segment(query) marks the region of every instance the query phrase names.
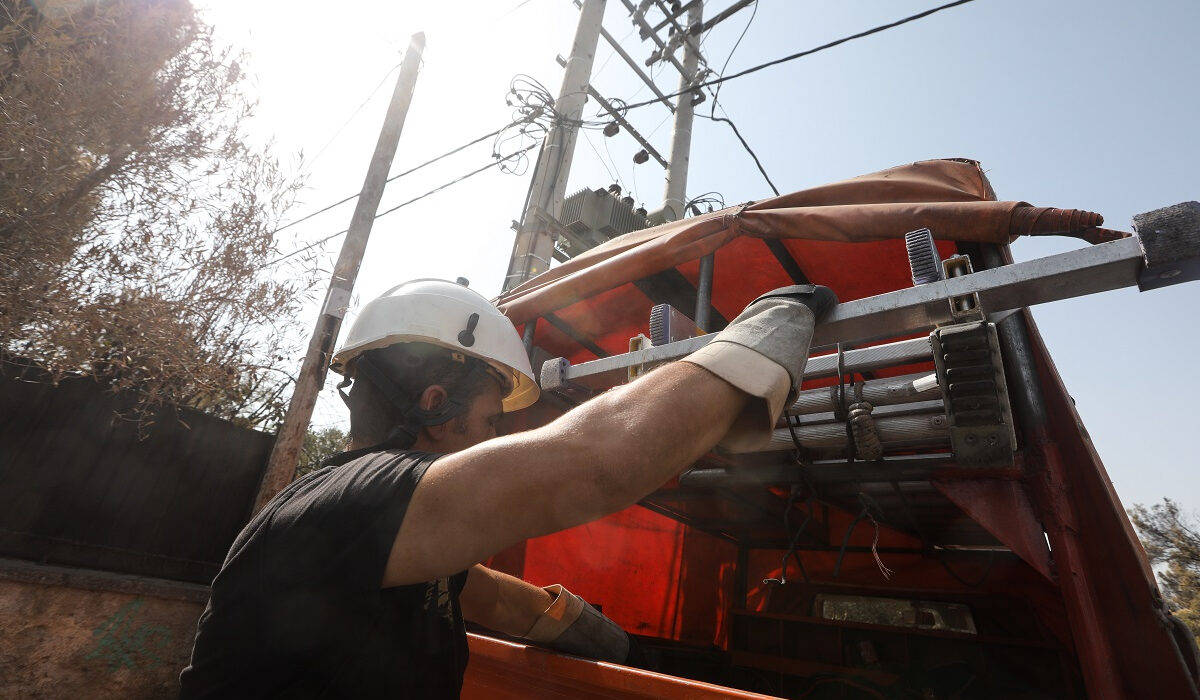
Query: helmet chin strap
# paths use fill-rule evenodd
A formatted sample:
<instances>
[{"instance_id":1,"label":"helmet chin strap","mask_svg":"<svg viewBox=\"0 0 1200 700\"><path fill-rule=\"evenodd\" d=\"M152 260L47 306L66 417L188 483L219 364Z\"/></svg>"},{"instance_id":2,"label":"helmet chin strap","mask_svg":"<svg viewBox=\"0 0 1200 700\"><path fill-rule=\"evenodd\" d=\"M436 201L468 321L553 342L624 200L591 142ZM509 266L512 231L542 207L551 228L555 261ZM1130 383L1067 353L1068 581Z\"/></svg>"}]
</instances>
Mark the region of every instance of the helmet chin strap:
<instances>
[{"instance_id":1,"label":"helmet chin strap","mask_svg":"<svg viewBox=\"0 0 1200 700\"><path fill-rule=\"evenodd\" d=\"M433 409L424 409L408 400L398 386L364 353L355 361L355 375L368 381L394 406L403 411L400 422L392 427L382 446L410 447L416 440L422 427L440 425L466 412L468 406L461 396L448 396L445 402ZM463 361L468 365L468 372L462 381L468 385L477 374L486 372L487 364L473 357L464 357ZM351 384L352 379L348 376L337 387L342 399L349 407L349 396L343 389Z\"/></svg>"}]
</instances>

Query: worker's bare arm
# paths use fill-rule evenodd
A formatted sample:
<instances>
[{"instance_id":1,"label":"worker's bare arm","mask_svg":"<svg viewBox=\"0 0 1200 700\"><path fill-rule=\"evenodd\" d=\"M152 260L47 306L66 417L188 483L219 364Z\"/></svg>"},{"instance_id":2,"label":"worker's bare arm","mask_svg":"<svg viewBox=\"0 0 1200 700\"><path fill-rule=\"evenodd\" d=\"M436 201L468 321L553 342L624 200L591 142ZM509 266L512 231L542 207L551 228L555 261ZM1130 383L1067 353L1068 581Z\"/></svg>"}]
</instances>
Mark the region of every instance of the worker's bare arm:
<instances>
[{"instance_id":1,"label":"worker's bare arm","mask_svg":"<svg viewBox=\"0 0 1200 700\"><path fill-rule=\"evenodd\" d=\"M438 459L423 477L413 497L390 554L383 583L385 587L429 580L468 568L513 543L580 524L632 505L701 457L723 437L744 406L748 396L700 366L680 362L659 369L635 383L609 391L539 429L495 439Z\"/></svg>"},{"instance_id":2,"label":"worker's bare arm","mask_svg":"<svg viewBox=\"0 0 1200 700\"><path fill-rule=\"evenodd\" d=\"M460 603L463 616L468 620L502 633L517 637L524 636L533 626L541 614L553 602L554 597L545 590L522 580L477 564L470 568L466 584L460 596Z\"/></svg>"}]
</instances>

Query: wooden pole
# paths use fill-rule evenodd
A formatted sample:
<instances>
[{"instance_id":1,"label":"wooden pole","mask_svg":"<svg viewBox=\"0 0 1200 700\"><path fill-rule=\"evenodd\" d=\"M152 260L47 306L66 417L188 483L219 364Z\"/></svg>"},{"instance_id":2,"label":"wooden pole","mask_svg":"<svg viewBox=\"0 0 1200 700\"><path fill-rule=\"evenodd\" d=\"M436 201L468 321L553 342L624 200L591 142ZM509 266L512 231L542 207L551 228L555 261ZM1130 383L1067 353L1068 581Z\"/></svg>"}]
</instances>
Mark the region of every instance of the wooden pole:
<instances>
[{"instance_id":1,"label":"wooden pole","mask_svg":"<svg viewBox=\"0 0 1200 700\"><path fill-rule=\"evenodd\" d=\"M352 218L349 229L333 272L323 307L317 322L283 423L278 434L260 486L254 510L255 514L293 480L299 455L319 392L324 384L333 347L350 300L372 226L393 160L414 90L425 41L424 33L413 34L403 61L398 79Z\"/></svg>"}]
</instances>

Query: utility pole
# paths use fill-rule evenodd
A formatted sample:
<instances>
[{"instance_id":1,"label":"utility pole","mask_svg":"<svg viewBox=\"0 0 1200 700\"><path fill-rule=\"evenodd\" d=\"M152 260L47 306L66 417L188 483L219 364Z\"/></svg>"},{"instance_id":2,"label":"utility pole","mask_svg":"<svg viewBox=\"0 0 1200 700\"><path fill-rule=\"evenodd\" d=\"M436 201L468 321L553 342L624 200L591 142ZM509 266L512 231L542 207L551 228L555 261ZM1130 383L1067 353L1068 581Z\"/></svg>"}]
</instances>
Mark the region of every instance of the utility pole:
<instances>
[{"instance_id":1,"label":"utility pole","mask_svg":"<svg viewBox=\"0 0 1200 700\"><path fill-rule=\"evenodd\" d=\"M605 0L584 0L576 33L555 108L558 117L552 124L543 142L530 187L529 203L517 232L503 289L504 293L549 268L554 242L553 225L560 213L578 132L578 125L587 97L592 69L605 8Z\"/></svg>"},{"instance_id":2,"label":"utility pole","mask_svg":"<svg viewBox=\"0 0 1200 700\"><path fill-rule=\"evenodd\" d=\"M678 220L685 216L687 178L694 117L694 92L689 89L694 84L700 57L696 42L684 33L682 37L684 48L681 76L678 89L681 93L678 98L675 109L671 148L665 186L663 216L666 221ZM688 10L687 27L699 25L702 18L702 2L693 2ZM664 61L670 57L663 55Z\"/></svg>"},{"instance_id":3,"label":"utility pole","mask_svg":"<svg viewBox=\"0 0 1200 700\"><path fill-rule=\"evenodd\" d=\"M254 512L258 512L267 502L292 481L303 442L319 392L324 384L330 359L351 295L412 98L425 42L424 33L413 34L403 61L391 101L338 259L335 266L322 310L318 319L283 423L277 436L257 497Z\"/></svg>"}]
</instances>

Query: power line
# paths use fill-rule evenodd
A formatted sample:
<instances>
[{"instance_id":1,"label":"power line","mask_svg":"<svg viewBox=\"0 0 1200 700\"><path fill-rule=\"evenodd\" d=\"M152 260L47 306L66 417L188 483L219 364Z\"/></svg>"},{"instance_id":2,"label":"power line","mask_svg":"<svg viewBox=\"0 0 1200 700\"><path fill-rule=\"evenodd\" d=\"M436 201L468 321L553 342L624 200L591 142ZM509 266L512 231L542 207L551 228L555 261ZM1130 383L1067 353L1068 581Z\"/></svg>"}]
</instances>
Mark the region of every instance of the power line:
<instances>
[{"instance_id":1,"label":"power line","mask_svg":"<svg viewBox=\"0 0 1200 700\"><path fill-rule=\"evenodd\" d=\"M408 170L388 178L384 183L389 183L470 147L497 135L523 121L517 120L501 128L477 138L452 150L435 157ZM277 228L268 235L274 235L284 230L350 201L358 197L360 193L356 192L322 208Z\"/></svg>"},{"instance_id":2,"label":"power line","mask_svg":"<svg viewBox=\"0 0 1200 700\"><path fill-rule=\"evenodd\" d=\"M726 123L731 128L745 150L751 156L760 172L776 196L780 196L780 192L767 173L759 158L741 134L739 130L732 120L726 114L725 118L712 116L706 117L713 121ZM703 118L705 115L699 115Z\"/></svg>"},{"instance_id":3,"label":"power line","mask_svg":"<svg viewBox=\"0 0 1200 700\"><path fill-rule=\"evenodd\" d=\"M448 182L416 197L377 214L372 218L375 220L425 198L491 168L496 167L513 158L520 156L536 147L536 143L502 157L496 158L493 162ZM268 263L264 267L273 266L300 253L321 245L337 237L349 233L347 228L278 258Z\"/></svg>"},{"instance_id":4,"label":"power line","mask_svg":"<svg viewBox=\"0 0 1200 700\"><path fill-rule=\"evenodd\" d=\"M492 22L496 22L507 17L526 5L533 0L524 0L503 14L495 18Z\"/></svg>"},{"instance_id":5,"label":"power line","mask_svg":"<svg viewBox=\"0 0 1200 700\"><path fill-rule=\"evenodd\" d=\"M755 162L756 166L776 196L779 196L780 192L769 176L757 155L742 135L736 125L729 116L725 109L721 107L724 117L716 118L715 111L719 104L719 96L721 85L717 84L712 93L712 102L709 119L713 121L724 122L731 128L745 150ZM755 0L751 15L723 64L718 77L722 79L727 68L735 52L746 35L756 16L759 1Z\"/></svg>"},{"instance_id":6,"label":"power line","mask_svg":"<svg viewBox=\"0 0 1200 700\"><path fill-rule=\"evenodd\" d=\"M702 88L716 85L783 63L820 52L854 40L887 30L931 15L935 13L974 1L975 0L957 0L888 24L882 25L823 45L762 64L729 76L724 76L692 86L676 92L664 95L663 99L674 97ZM662 100L656 99L627 105L626 110L638 108L657 103Z\"/></svg>"},{"instance_id":7,"label":"power line","mask_svg":"<svg viewBox=\"0 0 1200 700\"><path fill-rule=\"evenodd\" d=\"M604 167L611 180L620 184L619 174L615 175L604 158L591 140L586 131L582 132L585 140L592 149L601 163L602 167Z\"/></svg>"},{"instance_id":8,"label":"power line","mask_svg":"<svg viewBox=\"0 0 1200 700\"><path fill-rule=\"evenodd\" d=\"M307 163L307 169L311 169L316 162L334 141L363 109L375 96L388 79L395 71L399 69L401 64L398 63L385 74L362 102L347 118L343 123L316 153L312 160Z\"/></svg>"},{"instance_id":9,"label":"power line","mask_svg":"<svg viewBox=\"0 0 1200 700\"><path fill-rule=\"evenodd\" d=\"M718 75L719 78L723 78L726 70L734 54L740 45L750 27L755 19L758 7L758 1L755 0L750 17L728 55ZM710 115L715 116L715 110L721 86L719 83L713 93L713 103Z\"/></svg>"},{"instance_id":10,"label":"power line","mask_svg":"<svg viewBox=\"0 0 1200 700\"><path fill-rule=\"evenodd\" d=\"M442 185L421 195L389 209L377 215L375 218L379 218L440 191L488 169L499 166L508 160L523 155L541 144L533 144L501 158L497 158L491 163Z\"/></svg>"}]
</instances>

